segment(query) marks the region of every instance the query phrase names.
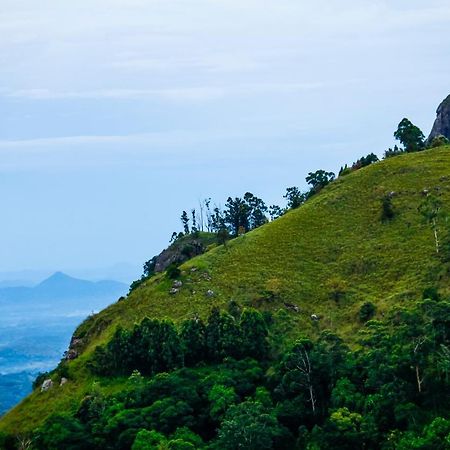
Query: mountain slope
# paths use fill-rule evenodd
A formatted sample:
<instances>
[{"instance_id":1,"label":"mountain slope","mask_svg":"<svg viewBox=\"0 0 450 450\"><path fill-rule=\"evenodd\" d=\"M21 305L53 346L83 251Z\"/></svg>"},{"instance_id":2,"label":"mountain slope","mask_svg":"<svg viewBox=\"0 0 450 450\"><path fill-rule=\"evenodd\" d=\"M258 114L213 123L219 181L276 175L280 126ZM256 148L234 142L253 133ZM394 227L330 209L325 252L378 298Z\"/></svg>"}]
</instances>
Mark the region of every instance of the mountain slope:
<instances>
[{"instance_id":1,"label":"mountain slope","mask_svg":"<svg viewBox=\"0 0 450 450\"><path fill-rule=\"evenodd\" d=\"M36 392L1 420L0 429L16 432L33 428L52 412L75 408L94 378L85 368L85 361L95 346L108 340L118 325L129 327L144 317L169 317L176 321L198 313L204 317L214 305L225 307L232 298L241 304L283 312L286 336L302 333L314 334L323 329L332 329L353 346L356 332L361 325L357 318L360 307L366 300L375 303L379 316L395 306L411 304L420 298L425 287L437 286L445 296L449 294L449 275L436 252L433 231L417 210L428 192L438 197L448 214L450 203L450 146L417 153L403 155L383 161L340 178L299 208L271 223L189 261L182 266L181 287L176 294L169 293L173 283L165 274L158 274L130 294L128 298L115 304L83 323L74 334L82 343L84 353L69 365L71 380L66 386L43 394ZM391 221L381 221L381 200L387 193L391 197L395 215ZM110 391L120 388L120 381L115 380L104 387ZM310 315L317 315L321 320L312 320Z\"/></svg>"}]
</instances>

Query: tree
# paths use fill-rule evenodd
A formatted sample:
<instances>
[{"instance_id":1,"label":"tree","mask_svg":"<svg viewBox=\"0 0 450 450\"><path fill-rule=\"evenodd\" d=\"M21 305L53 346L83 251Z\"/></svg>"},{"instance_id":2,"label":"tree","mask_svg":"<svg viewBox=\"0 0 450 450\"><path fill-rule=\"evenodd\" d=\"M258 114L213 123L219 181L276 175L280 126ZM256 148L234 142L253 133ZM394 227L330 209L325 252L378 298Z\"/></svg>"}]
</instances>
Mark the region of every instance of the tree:
<instances>
[{"instance_id":1,"label":"tree","mask_svg":"<svg viewBox=\"0 0 450 450\"><path fill-rule=\"evenodd\" d=\"M275 439L282 434L283 431L273 414L268 411L261 403L249 400L234 406L230 407L223 421L219 430L219 435L217 448L228 450L236 450L240 449L255 450L273 449Z\"/></svg>"},{"instance_id":2,"label":"tree","mask_svg":"<svg viewBox=\"0 0 450 450\"><path fill-rule=\"evenodd\" d=\"M282 197L287 200L287 207L291 209L294 209L300 206L304 203L305 199L305 194L302 193L299 189L300 188L293 186L295 187L290 187L286 189L286 194Z\"/></svg>"},{"instance_id":3,"label":"tree","mask_svg":"<svg viewBox=\"0 0 450 450\"><path fill-rule=\"evenodd\" d=\"M247 192L244 196L244 200L247 204L249 211L249 229L253 229L265 224L268 220L266 216L268 209L264 201L251 193Z\"/></svg>"},{"instance_id":4,"label":"tree","mask_svg":"<svg viewBox=\"0 0 450 450\"><path fill-rule=\"evenodd\" d=\"M132 450L151 450L158 449L160 445L166 443L166 439L164 435L153 430L149 431L144 429L139 431L133 443Z\"/></svg>"},{"instance_id":5,"label":"tree","mask_svg":"<svg viewBox=\"0 0 450 450\"><path fill-rule=\"evenodd\" d=\"M185 365L192 366L202 361L206 361L206 328L203 322L199 317L194 317L196 318L184 321L181 326L180 337L183 348Z\"/></svg>"},{"instance_id":6,"label":"tree","mask_svg":"<svg viewBox=\"0 0 450 450\"><path fill-rule=\"evenodd\" d=\"M276 205L271 205L269 208L269 213L271 220L274 220L282 216L285 212L280 206Z\"/></svg>"},{"instance_id":7,"label":"tree","mask_svg":"<svg viewBox=\"0 0 450 450\"><path fill-rule=\"evenodd\" d=\"M212 231L219 232L220 230L227 229L226 224L225 215L223 211L217 206L216 205L211 216L211 227Z\"/></svg>"},{"instance_id":8,"label":"tree","mask_svg":"<svg viewBox=\"0 0 450 450\"><path fill-rule=\"evenodd\" d=\"M181 220L183 227L184 232L185 234L189 234L190 230L189 229L189 219L188 215L186 211L183 211L181 216Z\"/></svg>"},{"instance_id":9,"label":"tree","mask_svg":"<svg viewBox=\"0 0 450 450\"><path fill-rule=\"evenodd\" d=\"M87 432L86 428L76 419L67 415L52 415L38 431L33 447L39 450L58 450L62 449L69 450L80 450L78 449L89 450L95 448L91 438Z\"/></svg>"},{"instance_id":10,"label":"tree","mask_svg":"<svg viewBox=\"0 0 450 450\"><path fill-rule=\"evenodd\" d=\"M240 324L242 340L242 355L261 360L267 357L268 351L268 346L267 339L268 331L267 326L261 313L255 310L244 310L241 317Z\"/></svg>"},{"instance_id":11,"label":"tree","mask_svg":"<svg viewBox=\"0 0 450 450\"><path fill-rule=\"evenodd\" d=\"M191 210L192 222L192 233L194 233L194 234L198 232L197 221L197 217L196 210L194 209Z\"/></svg>"},{"instance_id":12,"label":"tree","mask_svg":"<svg viewBox=\"0 0 450 450\"><path fill-rule=\"evenodd\" d=\"M144 263L143 269L143 273L145 277L149 277L153 275L155 269L157 257L155 256L151 258L151 259Z\"/></svg>"},{"instance_id":13,"label":"tree","mask_svg":"<svg viewBox=\"0 0 450 450\"><path fill-rule=\"evenodd\" d=\"M211 389L208 394L208 399L210 403L210 415L213 420L218 421L222 418L230 406L236 404L238 400L238 397L233 387L228 387L221 384L215 384Z\"/></svg>"},{"instance_id":14,"label":"tree","mask_svg":"<svg viewBox=\"0 0 450 450\"><path fill-rule=\"evenodd\" d=\"M151 375L156 373L170 371L182 366L183 360L183 351L180 340L175 327L171 321L163 320L162 321L145 318L140 325L136 325L131 333L130 340L134 355L132 369L137 369L143 374L147 374Z\"/></svg>"},{"instance_id":15,"label":"tree","mask_svg":"<svg viewBox=\"0 0 450 450\"><path fill-rule=\"evenodd\" d=\"M378 161L379 160L377 156L373 153L371 153L366 156L364 156L360 158L354 163L353 164L351 169L353 170L357 170L372 164Z\"/></svg>"},{"instance_id":16,"label":"tree","mask_svg":"<svg viewBox=\"0 0 450 450\"><path fill-rule=\"evenodd\" d=\"M310 354L312 347L312 343L307 339L302 339L297 341L290 352L286 355L284 363L285 368L289 374L297 379L297 383L307 390L307 399L311 407L312 413L315 414L317 405L317 401L313 381L313 368L311 363Z\"/></svg>"},{"instance_id":17,"label":"tree","mask_svg":"<svg viewBox=\"0 0 450 450\"><path fill-rule=\"evenodd\" d=\"M227 242L230 238L230 235L227 228L223 227L219 229L217 233L217 241L219 245L223 245L225 246Z\"/></svg>"},{"instance_id":18,"label":"tree","mask_svg":"<svg viewBox=\"0 0 450 450\"><path fill-rule=\"evenodd\" d=\"M229 197L226 202L224 215L225 223L228 224L230 230L232 235L237 236L241 227L246 231L248 231L250 226L249 221L250 208L246 201L241 198L235 197L234 199Z\"/></svg>"},{"instance_id":19,"label":"tree","mask_svg":"<svg viewBox=\"0 0 450 450\"><path fill-rule=\"evenodd\" d=\"M419 151L424 149L424 141L425 137L421 130L406 118L404 118L399 124L397 129L394 134L395 139L399 140L403 145L406 152L412 152Z\"/></svg>"},{"instance_id":20,"label":"tree","mask_svg":"<svg viewBox=\"0 0 450 450\"><path fill-rule=\"evenodd\" d=\"M385 159L402 154L403 152L404 154L404 150L399 148L396 144L393 149L391 148L385 151L384 155L384 159Z\"/></svg>"},{"instance_id":21,"label":"tree","mask_svg":"<svg viewBox=\"0 0 450 450\"><path fill-rule=\"evenodd\" d=\"M376 308L374 304L370 302L365 302L361 307L359 313L359 318L361 322L366 322L371 319L372 319L375 314L376 310Z\"/></svg>"},{"instance_id":22,"label":"tree","mask_svg":"<svg viewBox=\"0 0 450 450\"><path fill-rule=\"evenodd\" d=\"M307 183L311 186L311 190L310 195L318 192L329 183L334 180L335 176L334 172L327 172L323 170L318 170L314 172L310 172L306 178Z\"/></svg>"},{"instance_id":23,"label":"tree","mask_svg":"<svg viewBox=\"0 0 450 450\"><path fill-rule=\"evenodd\" d=\"M395 212L392 203L392 196L391 194L387 194L382 197L381 202L382 206L381 219L382 221L386 221L390 220L395 216Z\"/></svg>"},{"instance_id":24,"label":"tree","mask_svg":"<svg viewBox=\"0 0 450 450\"><path fill-rule=\"evenodd\" d=\"M436 197L432 195L427 194L425 201L419 206L419 211L427 223L431 225L433 230L435 242L436 253L439 253L440 246L439 243L437 221L441 214L442 202Z\"/></svg>"}]
</instances>

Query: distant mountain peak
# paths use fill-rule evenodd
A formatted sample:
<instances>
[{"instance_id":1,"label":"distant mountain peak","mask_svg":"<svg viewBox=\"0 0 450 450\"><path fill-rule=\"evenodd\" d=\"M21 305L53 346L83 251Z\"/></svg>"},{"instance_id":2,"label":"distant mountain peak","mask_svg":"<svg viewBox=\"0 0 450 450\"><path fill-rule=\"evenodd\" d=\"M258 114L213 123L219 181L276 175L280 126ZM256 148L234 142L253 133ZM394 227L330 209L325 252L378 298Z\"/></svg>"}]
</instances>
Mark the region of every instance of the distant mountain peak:
<instances>
[{"instance_id":1,"label":"distant mountain peak","mask_svg":"<svg viewBox=\"0 0 450 450\"><path fill-rule=\"evenodd\" d=\"M38 286L53 284L57 283L59 284L64 282L75 281L76 279L60 271L57 271L47 278L41 282Z\"/></svg>"}]
</instances>

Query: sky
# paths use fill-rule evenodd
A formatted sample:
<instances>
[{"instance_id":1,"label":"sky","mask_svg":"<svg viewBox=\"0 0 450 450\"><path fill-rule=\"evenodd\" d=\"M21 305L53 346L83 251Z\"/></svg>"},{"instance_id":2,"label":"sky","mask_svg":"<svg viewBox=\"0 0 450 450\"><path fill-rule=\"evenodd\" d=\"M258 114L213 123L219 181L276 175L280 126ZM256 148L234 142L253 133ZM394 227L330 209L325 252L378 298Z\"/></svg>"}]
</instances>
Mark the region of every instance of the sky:
<instances>
[{"instance_id":1,"label":"sky","mask_svg":"<svg viewBox=\"0 0 450 450\"><path fill-rule=\"evenodd\" d=\"M392 133L405 115L428 135L439 103L449 94L450 46L450 2L446 1L266 0L90 0L68 1L2 0L0 9L0 272L65 270L72 273L99 274L99 269L126 264L136 268L167 245L172 232L180 229L180 211L195 207L200 199L211 196L217 204L250 191L271 203L282 204L286 186L304 186L306 173L321 168L334 171L371 151L379 155L394 144Z\"/></svg>"}]
</instances>

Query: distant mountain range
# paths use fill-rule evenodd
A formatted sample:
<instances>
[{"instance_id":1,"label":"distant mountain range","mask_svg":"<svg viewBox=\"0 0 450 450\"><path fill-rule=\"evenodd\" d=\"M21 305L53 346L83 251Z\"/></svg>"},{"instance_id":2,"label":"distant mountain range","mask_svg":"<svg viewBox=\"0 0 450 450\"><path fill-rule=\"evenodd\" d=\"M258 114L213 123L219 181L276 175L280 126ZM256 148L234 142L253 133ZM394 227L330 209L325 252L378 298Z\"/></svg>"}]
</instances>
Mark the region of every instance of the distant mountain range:
<instances>
[{"instance_id":1,"label":"distant mountain range","mask_svg":"<svg viewBox=\"0 0 450 450\"><path fill-rule=\"evenodd\" d=\"M0 415L11 407L31 391L31 383L38 372L45 371L57 364L68 345L74 328L93 312L100 310L128 292L128 284L110 280L94 282L72 277L61 272L57 272L38 284L31 285L17 278L0 286Z\"/></svg>"},{"instance_id":2,"label":"distant mountain range","mask_svg":"<svg viewBox=\"0 0 450 450\"><path fill-rule=\"evenodd\" d=\"M95 282L74 278L61 272L57 272L34 287L24 286L5 287L0 289L0 302L5 301L22 301L61 300L95 298L109 296L112 300L116 297L123 295L127 292L128 288L126 284L117 281L107 280Z\"/></svg>"}]
</instances>

